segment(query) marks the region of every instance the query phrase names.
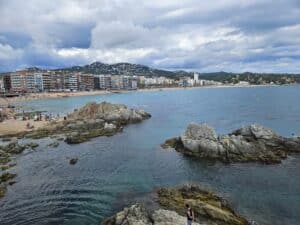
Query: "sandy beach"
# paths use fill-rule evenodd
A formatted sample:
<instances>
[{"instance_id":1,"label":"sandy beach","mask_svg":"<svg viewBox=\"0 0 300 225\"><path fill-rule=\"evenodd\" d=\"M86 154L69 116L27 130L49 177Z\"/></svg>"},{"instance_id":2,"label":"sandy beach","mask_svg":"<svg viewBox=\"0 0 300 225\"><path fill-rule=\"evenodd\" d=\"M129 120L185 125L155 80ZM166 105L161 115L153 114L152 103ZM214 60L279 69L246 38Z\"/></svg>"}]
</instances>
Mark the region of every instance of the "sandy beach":
<instances>
[{"instance_id":1,"label":"sandy beach","mask_svg":"<svg viewBox=\"0 0 300 225\"><path fill-rule=\"evenodd\" d=\"M24 121L20 120L10 119L8 120L6 120L0 123L0 136L11 135L28 131L31 131L40 128L50 123L47 121L40 121L28 120ZM35 128L32 129L27 129L26 126L28 122Z\"/></svg>"},{"instance_id":2,"label":"sandy beach","mask_svg":"<svg viewBox=\"0 0 300 225\"><path fill-rule=\"evenodd\" d=\"M142 92L153 91L176 90L185 89L206 88L242 88L240 87L246 88L264 86L278 86L276 85L220 85L216 86L208 86L186 87L172 87L150 88L146 88L134 90L117 90L113 91L103 90L88 91L74 92L65 92L53 93L49 92L39 93L30 93L22 96L7 98L0 97L0 106L5 107L20 102L43 99L56 98L72 97L77 96L85 96L100 95L104 94L121 93L126 93L134 91Z\"/></svg>"}]
</instances>

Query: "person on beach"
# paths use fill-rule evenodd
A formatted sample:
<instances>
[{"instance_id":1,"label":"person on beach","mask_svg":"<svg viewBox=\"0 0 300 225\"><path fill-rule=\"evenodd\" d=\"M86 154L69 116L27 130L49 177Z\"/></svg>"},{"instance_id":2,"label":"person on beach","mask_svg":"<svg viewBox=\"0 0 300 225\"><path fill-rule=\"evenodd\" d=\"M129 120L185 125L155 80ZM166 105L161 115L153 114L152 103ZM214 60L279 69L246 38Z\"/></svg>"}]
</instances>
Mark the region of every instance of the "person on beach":
<instances>
[{"instance_id":1,"label":"person on beach","mask_svg":"<svg viewBox=\"0 0 300 225\"><path fill-rule=\"evenodd\" d=\"M194 220L194 213L192 209L189 205L190 204L186 204L187 212L186 211L187 219L187 225L192 225L192 223Z\"/></svg>"}]
</instances>

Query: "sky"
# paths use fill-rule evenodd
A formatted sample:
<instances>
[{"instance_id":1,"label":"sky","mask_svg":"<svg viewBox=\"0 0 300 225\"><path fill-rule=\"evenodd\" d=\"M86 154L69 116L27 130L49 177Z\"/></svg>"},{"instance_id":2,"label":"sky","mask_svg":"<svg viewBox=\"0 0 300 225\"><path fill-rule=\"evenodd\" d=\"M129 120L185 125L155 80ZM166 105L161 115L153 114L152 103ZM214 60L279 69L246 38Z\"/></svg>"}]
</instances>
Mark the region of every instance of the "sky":
<instances>
[{"instance_id":1,"label":"sky","mask_svg":"<svg viewBox=\"0 0 300 225\"><path fill-rule=\"evenodd\" d=\"M43 68L59 68L77 65L83 65L98 61L105 63L127 62L141 64L156 68L172 70L182 70L204 72L222 71L233 72L265 72L300 73L300 0L126 0L0 0L0 72L9 71L35 66Z\"/></svg>"}]
</instances>

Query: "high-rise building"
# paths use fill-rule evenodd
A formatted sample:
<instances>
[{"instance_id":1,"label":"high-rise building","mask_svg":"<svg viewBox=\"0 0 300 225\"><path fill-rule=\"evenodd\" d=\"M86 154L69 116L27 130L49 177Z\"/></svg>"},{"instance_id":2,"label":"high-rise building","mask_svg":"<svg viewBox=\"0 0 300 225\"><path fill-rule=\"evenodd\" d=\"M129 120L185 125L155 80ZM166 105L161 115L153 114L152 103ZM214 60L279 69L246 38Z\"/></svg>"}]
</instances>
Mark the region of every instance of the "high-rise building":
<instances>
[{"instance_id":1,"label":"high-rise building","mask_svg":"<svg viewBox=\"0 0 300 225\"><path fill-rule=\"evenodd\" d=\"M78 86L80 91L89 91L94 89L94 76L90 74L78 74Z\"/></svg>"},{"instance_id":2,"label":"high-rise building","mask_svg":"<svg viewBox=\"0 0 300 225\"><path fill-rule=\"evenodd\" d=\"M39 78L41 75L43 84L43 90L48 91L50 91L52 87L51 83L52 85L51 73L49 72L43 72L45 73L40 73L38 74Z\"/></svg>"},{"instance_id":3,"label":"high-rise building","mask_svg":"<svg viewBox=\"0 0 300 225\"><path fill-rule=\"evenodd\" d=\"M78 89L78 78L77 74L66 74L64 77L64 89L66 89L72 91L77 91Z\"/></svg>"},{"instance_id":4,"label":"high-rise building","mask_svg":"<svg viewBox=\"0 0 300 225\"><path fill-rule=\"evenodd\" d=\"M28 91L26 89L26 82L25 75L21 73L17 72L15 73L11 73L10 78L11 76L11 90L14 92L24 92Z\"/></svg>"},{"instance_id":5,"label":"high-rise building","mask_svg":"<svg viewBox=\"0 0 300 225\"><path fill-rule=\"evenodd\" d=\"M95 85L95 89L105 90L113 88L112 87L112 77L109 75L95 75L94 78Z\"/></svg>"},{"instance_id":6,"label":"high-rise building","mask_svg":"<svg viewBox=\"0 0 300 225\"><path fill-rule=\"evenodd\" d=\"M194 73L194 82L197 84L199 80L199 74L198 73Z\"/></svg>"},{"instance_id":7,"label":"high-rise building","mask_svg":"<svg viewBox=\"0 0 300 225\"><path fill-rule=\"evenodd\" d=\"M4 88L6 92L10 92L11 90L11 78L10 74L6 74L3 76L3 80Z\"/></svg>"},{"instance_id":8,"label":"high-rise building","mask_svg":"<svg viewBox=\"0 0 300 225\"><path fill-rule=\"evenodd\" d=\"M52 91L62 91L64 88L64 75L60 73L53 72L44 77L48 80L48 75L50 80L50 85L49 90Z\"/></svg>"}]
</instances>

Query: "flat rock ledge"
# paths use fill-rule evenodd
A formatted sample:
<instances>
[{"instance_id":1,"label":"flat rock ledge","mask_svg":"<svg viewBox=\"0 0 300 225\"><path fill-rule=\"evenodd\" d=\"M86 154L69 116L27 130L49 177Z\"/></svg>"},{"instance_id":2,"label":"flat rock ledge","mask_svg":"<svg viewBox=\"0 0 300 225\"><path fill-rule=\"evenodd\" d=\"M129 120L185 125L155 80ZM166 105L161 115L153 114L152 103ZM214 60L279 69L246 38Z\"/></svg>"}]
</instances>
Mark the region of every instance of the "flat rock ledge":
<instances>
[{"instance_id":1,"label":"flat rock ledge","mask_svg":"<svg viewBox=\"0 0 300 225\"><path fill-rule=\"evenodd\" d=\"M64 121L56 122L53 123L48 126L29 133L25 134L26 139L27 138L37 139L54 136L60 136L65 137L64 141L70 144L78 144L89 140L92 138L100 136L111 136L118 132L122 131L123 126L134 123L138 123L151 117L151 115L143 110L129 108L125 105L119 104L114 104L103 102L98 104L93 102L85 105L84 107L74 110L74 112L68 115Z\"/></svg>"},{"instance_id":2,"label":"flat rock ledge","mask_svg":"<svg viewBox=\"0 0 300 225\"><path fill-rule=\"evenodd\" d=\"M162 188L157 191L159 207L161 207L154 210L148 210L143 206L139 204L135 204L127 208L102 222L101 225L184 225L187 223L185 213L186 213L185 204L189 204L193 208L195 216L195 222L192 224L199 225L247 225L252 224L244 218L238 215L231 209L226 201L213 193L205 190L197 186L184 186L179 188Z\"/></svg>"},{"instance_id":3,"label":"flat rock ledge","mask_svg":"<svg viewBox=\"0 0 300 225\"><path fill-rule=\"evenodd\" d=\"M200 124L192 123L188 125L186 132L179 137L168 139L162 146L164 149L169 147L174 148L178 151L190 156L194 156L200 158L213 160L227 163L238 162L259 162L269 164L279 163L291 153L300 153L300 137L293 137L289 138L280 136L270 129L256 124L249 125L234 131L230 134L218 136L213 128L206 124Z\"/></svg>"}]
</instances>

